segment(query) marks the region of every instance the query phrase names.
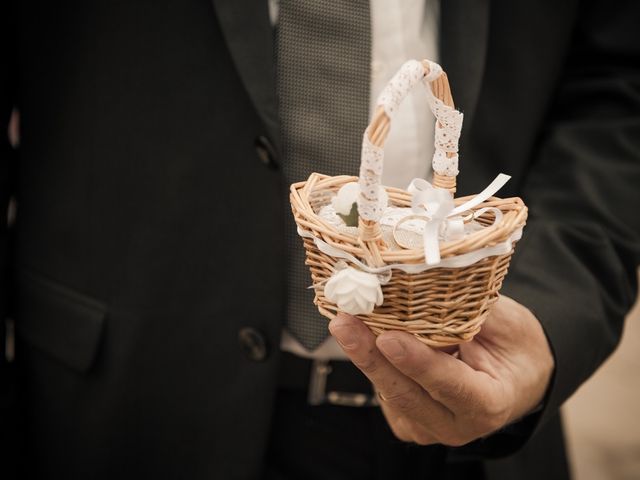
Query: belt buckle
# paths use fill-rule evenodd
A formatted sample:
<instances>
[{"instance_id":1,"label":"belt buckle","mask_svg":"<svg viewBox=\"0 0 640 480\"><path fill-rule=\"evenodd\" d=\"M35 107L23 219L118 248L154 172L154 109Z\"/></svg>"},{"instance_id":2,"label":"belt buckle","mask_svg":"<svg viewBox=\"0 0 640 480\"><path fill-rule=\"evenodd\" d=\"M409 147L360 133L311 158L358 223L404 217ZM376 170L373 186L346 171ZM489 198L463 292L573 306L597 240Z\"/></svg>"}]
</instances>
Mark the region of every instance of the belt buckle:
<instances>
[{"instance_id":1,"label":"belt buckle","mask_svg":"<svg viewBox=\"0 0 640 480\"><path fill-rule=\"evenodd\" d=\"M354 392L330 391L326 390L328 376L332 373L332 368L329 361L313 359L309 378L308 395L308 401L309 405L316 406L326 404L338 406L356 407L375 406L379 405L377 396Z\"/></svg>"}]
</instances>

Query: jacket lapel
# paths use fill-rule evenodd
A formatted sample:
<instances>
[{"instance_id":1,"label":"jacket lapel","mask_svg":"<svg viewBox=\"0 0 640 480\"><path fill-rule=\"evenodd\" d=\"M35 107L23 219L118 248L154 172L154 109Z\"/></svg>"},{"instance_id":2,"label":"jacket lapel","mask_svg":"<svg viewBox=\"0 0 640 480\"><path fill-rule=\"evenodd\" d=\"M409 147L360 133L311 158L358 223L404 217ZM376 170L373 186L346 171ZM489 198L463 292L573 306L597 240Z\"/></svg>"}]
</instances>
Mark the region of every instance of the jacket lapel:
<instances>
[{"instance_id":1,"label":"jacket lapel","mask_svg":"<svg viewBox=\"0 0 640 480\"><path fill-rule=\"evenodd\" d=\"M213 0L213 4L216 11L221 28L236 67L244 86L253 102L269 133L273 142L277 144L279 139L278 130L277 103L275 89L274 35L268 14L268 0Z\"/></svg>"},{"instance_id":2,"label":"jacket lapel","mask_svg":"<svg viewBox=\"0 0 640 480\"><path fill-rule=\"evenodd\" d=\"M441 0L440 46L441 62L449 77L456 106L465 113L465 126L471 126L483 78L488 40L490 0Z\"/></svg>"}]
</instances>

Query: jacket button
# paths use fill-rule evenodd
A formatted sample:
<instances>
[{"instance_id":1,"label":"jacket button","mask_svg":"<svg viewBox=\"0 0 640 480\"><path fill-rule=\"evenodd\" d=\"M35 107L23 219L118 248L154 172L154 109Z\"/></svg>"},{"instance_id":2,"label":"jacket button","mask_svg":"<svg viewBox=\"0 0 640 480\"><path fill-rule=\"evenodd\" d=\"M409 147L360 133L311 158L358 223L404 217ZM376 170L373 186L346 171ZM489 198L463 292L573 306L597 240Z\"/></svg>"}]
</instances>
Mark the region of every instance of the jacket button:
<instances>
[{"instance_id":1,"label":"jacket button","mask_svg":"<svg viewBox=\"0 0 640 480\"><path fill-rule=\"evenodd\" d=\"M261 135L255 139L254 144L258 158L265 166L272 168L277 168L276 154L275 149L267 137Z\"/></svg>"},{"instance_id":2,"label":"jacket button","mask_svg":"<svg viewBox=\"0 0 640 480\"><path fill-rule=\"evenodd\" d=\"M253 361L260 362L265 360L268 355L268 350L265 338L257 329L250 327L242 327L238 333L238 338L240 346L246 358Z\"/></svg>"}]
</instances>

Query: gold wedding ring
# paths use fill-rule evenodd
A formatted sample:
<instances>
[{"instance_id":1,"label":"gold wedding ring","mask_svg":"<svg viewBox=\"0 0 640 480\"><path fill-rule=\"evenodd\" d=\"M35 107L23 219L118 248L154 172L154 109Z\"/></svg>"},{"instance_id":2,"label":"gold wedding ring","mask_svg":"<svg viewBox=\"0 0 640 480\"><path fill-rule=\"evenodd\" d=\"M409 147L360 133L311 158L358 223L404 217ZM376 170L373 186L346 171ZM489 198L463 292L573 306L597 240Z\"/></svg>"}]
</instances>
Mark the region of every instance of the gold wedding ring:
<instances>
[{"instance_id":1,"label":"gold wedding ring","mask_svg":"<svg viewBox=\"0 0 640 480\"><path fill-rule=\"evenodd\" d=\"M409 215L399 220L394 226L392 231L392 235L396 243L402 248L407 249L411 249L415 247L403 242L398 236L397 233L398 228L404 223L411 220L421 220L427 222L431 221L431 217L424 215L419 215L413 214L415 215Z\"/></svg>"}]
</instances>

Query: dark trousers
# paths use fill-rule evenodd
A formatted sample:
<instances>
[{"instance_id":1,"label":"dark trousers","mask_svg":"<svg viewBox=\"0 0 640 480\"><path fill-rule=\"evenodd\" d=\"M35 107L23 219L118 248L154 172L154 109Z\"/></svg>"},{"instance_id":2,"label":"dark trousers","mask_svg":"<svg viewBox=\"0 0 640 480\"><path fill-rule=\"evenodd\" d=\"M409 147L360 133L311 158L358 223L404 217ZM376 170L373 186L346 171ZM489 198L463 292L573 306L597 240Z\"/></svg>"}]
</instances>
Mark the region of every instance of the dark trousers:
<instances>
[{"instance_id":1,"label":"dark trousers","mask_svg":"<svg viewBox=\"0 0 640 480\"><path fill-rule=\"evenodd\" d=\"M378 407L353 407L326 405L311 406L307 403L306 392L281 388L278 392L266 463L266 480L315 480L436 479L440 480L461 479L481 480L485 477L481 462L456 463L452 464L446 462L446 448L441 446L422 447L399 441L393 435Z\"/></svg>"}]
</instances>

